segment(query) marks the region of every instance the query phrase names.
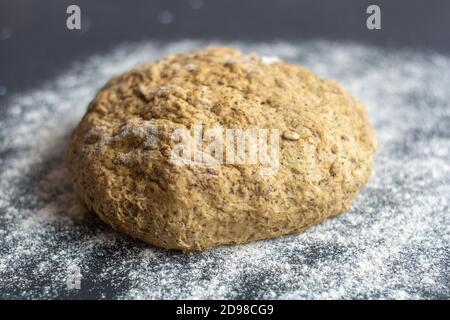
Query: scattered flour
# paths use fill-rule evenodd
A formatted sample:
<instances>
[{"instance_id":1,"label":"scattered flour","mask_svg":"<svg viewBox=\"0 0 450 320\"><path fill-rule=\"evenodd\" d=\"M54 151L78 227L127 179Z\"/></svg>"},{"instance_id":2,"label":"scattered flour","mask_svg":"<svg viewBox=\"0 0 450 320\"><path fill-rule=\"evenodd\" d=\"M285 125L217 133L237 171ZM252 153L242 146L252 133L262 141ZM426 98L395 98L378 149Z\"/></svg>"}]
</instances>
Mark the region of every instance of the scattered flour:
<instances>
[{"instance_id":1,"label":"scattered flour","mask_svg":"<svg viewBox=\"0 0 450 320\"><path fill-rule=\"evenodd\" d=\"M63 165L64 154L70 133L83 114L89 101L107 79L137 64L163 55L204 45L200 42L184 41L167 44L144 43L122 46L105 56L95 56L86 61L76 63L67 72L35 89L15 96L8 100L0 125L0 271L0 298L164 298L306 298L319 299L380 298L397 299L420 298L450 298L450 223L449 219L450 171L450 58L437 54L384 50L352 44L340 44L325 42L248 44L232 43L241 49L305 64L322 76L336 78L367 105L380 144L373 177L368 186L355 201L349 212L298 234L244 245L219 248L208 252L187 254L157 249L114 232L85 210L73 193ZM66 284L74 270L80 270L81 289L70 289Z\"/></svg>"}]
</instances>

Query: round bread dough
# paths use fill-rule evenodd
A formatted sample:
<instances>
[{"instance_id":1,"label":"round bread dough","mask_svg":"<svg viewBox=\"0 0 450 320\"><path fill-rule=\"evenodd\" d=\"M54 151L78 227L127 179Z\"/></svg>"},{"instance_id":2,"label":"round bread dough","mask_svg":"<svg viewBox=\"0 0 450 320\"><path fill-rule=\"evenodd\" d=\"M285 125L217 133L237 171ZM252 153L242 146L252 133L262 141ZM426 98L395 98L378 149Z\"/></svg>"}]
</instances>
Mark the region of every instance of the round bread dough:
<instances>
[{"instance_id":1,"label":"round bread dough","mask_svg":"<svg viewBox=\"0 0 450 320\"><path fill-rule=\"evenodd\" d=\"M293 233L348 209L353 199L369 178L376 144L372 128L367 119L365 108L335 81L320 79L308 69L273 58L242 53L229 47L209 47L173 55L142 65L111 80L99 91L74 133L68 153L67 161L75 189L88 208L114 228L159 247L187 250L203 250L220 245L241 243ZM180 144L182 137L174 134L185 127L192 133L200 125L204 130L210 128L239 129L259 128L276 134L278 145L278 166L261 162L249 163L174 161L173 152ZM203 142L192 146L192 154L205 150Z\"/></svg>"}]
</instances>

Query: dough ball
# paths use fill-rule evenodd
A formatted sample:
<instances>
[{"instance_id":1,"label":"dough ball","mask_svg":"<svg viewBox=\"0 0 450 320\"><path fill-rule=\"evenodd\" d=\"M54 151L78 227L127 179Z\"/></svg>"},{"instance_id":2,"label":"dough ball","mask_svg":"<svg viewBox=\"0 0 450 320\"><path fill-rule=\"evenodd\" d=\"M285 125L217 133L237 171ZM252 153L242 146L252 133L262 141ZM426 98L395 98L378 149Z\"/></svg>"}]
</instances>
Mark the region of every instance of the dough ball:
<instances>
[{"instance_id":1,"label":"dough ball","mask_svg":"<svg viewBox=\"0 0 450 320\"><path fill-rule=\"evenodd\" d=\"M111 80L99 91L73 134L68 154L67 161L75 189L88 208L114 228L158 247L186 250L203 250L220 245L241 243L293 233L347 210L352 200L366 183L370 175L376 143L364 106L334 81L319 78L308 69L273 58L247 54L225 47L208 47L199 50L167 56L140 66Z\"/></svg>"}]
</instances>

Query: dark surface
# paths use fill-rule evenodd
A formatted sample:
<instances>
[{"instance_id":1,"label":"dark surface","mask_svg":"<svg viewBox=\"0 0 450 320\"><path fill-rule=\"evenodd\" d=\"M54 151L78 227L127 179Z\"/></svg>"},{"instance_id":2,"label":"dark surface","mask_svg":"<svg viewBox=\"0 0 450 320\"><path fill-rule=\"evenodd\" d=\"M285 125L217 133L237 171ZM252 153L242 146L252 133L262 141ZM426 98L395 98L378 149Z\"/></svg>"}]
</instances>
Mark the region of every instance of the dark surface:
<instances>
[{"instance_id":1,"label":"dark surface","mask_svg":"<svg viewBox=\"0 0 450 320\"><path fill-rule=\"evenodd\" d=\"M111 48L122 42L155 39L163 41L184 38L251 40L257 41L280 40L298 41L317 38L363 42L377 45L429 49L441 52L450 52L449 32L450 28L450 0L383 1L347 0L343 1L287 0L266 1L260 0L204 0L201 8L193 9L192 1L142 0L125 1L91 0L49 0L37 1L15 0L1 0L0 5L0 32L6 40L0 40L0 103L9 95L35 86L65 69L73 61L97 53L107 52ZM81 7L82 19L82 31L71 31L66 28L66 7L71 4L77 4ZM382 14L382 30L369 31L366 27L366 9L369 4L379 4ZM175 16L171 24L162 24L158 18L162 11L169 11Z\"/></svg>"}]
</instances>

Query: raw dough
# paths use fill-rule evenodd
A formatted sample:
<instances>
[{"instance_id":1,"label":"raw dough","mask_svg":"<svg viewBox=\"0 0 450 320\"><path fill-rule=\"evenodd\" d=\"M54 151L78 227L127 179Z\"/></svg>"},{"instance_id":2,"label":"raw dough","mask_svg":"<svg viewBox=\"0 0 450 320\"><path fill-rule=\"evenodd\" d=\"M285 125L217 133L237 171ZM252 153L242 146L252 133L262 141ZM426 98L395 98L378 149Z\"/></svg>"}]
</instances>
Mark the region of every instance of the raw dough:
<instances>
[{"instance_id":1,"label":"raw dough","mask_svg":"<svg viewBox=\"0 0 450 320\"><path fill-rule=\"evenodd\" d=\"M243 54L231 48L223 47L208 47L190 52L173 55L140 66L111 80L99 91L82 120L74 132L68 154L67 161L75 189L85 204L103 220L114 228L159 247L187 250L201 250L220 245L243 243L292 233L347 210L352 200L367 181L370 175L376 142L363 105L357 101L335 81L320 79L306 68L276 59ZM261 163L245 164L182 162L173 160L173 151L181 141L173 138L176 129L187 128L193 132L194 126L200 124L205 129L219 126L225 129L239 129L258 128L279 132L278 166L271 166Z\"/></svg>"}]
</instances>

